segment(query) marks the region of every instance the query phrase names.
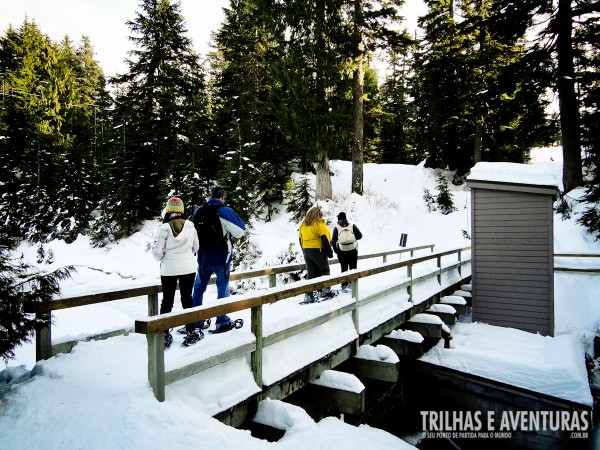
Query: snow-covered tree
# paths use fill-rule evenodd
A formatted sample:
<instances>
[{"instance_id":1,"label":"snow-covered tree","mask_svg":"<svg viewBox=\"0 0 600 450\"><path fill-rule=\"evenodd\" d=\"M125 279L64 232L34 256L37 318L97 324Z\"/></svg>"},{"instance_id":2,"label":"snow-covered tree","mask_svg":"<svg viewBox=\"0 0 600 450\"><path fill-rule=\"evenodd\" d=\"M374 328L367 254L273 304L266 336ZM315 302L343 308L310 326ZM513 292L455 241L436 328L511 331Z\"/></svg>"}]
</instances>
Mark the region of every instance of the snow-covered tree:
<instances>
[{"instance_id":1,"label":"snow-covered tree","mask_svg":"<svg viewBox=\"0 0 600 450\"><path fill-rule=\"evenodd\" d=\"M60 292L59 282L69 277L74 269L71 265L45 274L37 271L32 267L14 257L12 253L14 242L7 235L5 225L0 225L0 355L5 362L14 357L14 348L24 342L29 342L35 330L48 325L51 318L40 318L24 312L24 304L49 301Z\"/></svg>"}]
</instances>

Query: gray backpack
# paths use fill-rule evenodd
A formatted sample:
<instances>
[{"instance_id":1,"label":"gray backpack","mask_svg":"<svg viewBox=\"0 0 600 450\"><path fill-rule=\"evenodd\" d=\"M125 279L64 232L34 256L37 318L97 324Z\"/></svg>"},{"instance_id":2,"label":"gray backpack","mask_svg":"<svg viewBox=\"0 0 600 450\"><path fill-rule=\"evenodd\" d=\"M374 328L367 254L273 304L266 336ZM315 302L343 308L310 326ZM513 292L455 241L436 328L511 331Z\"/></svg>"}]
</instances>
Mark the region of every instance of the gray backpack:
<instances>
[{"instance_id":1,"label":"gray backpack","mask_svg":"<svg viewBox=\"0 0 600 450\"><path fill-rule=\"evenodd\" d=\"M343 251L349 251L353 250L357 248L357 240L354 234L352 223L345 227L341 227L340 225L336 225L338 232L338 239L337 244L339 249Z\"/></svg>"}]
</instances>

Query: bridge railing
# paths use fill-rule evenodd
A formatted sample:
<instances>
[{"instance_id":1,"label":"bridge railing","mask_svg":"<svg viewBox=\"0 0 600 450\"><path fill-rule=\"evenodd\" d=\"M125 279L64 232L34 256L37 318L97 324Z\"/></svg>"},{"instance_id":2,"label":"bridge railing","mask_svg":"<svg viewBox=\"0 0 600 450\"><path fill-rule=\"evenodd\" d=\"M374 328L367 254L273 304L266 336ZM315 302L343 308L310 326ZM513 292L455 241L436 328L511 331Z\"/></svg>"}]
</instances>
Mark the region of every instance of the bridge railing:
<instances>
[{"instance_id":1,"label":"bridge railing","mask_svg":"<svg viewBox=\"0 0 600 450\"><path fill-rule=\"evenodd\" d=\"M147 296L148 310L148 316L158 315L158 295L163 291L160 284L152 285L92 294L65 298L60 298L44 303L30 303L25 305L25 312L34 314L39 318L49 319L52 311L84 306L142 296ZM276 275L303 270L305 267L304 263L293 264L282 265L236 272L231 272L230 281L234 281L267 276L269 280L269 287L276 287ZM36 361L49 358L56 354L69 352L80 340L69 341L56 345L52 345L51 325L36 332ZM424 245L381 252L360 255L359 260L371 259L382 257L384 264L390 256L409 253L412 258L416 251L429 249L433 252L435 244ZM88 336L86 340L104 339L114 336L127 334L133 331L133 325L126 328L114 330L110 332ZM330 264L336 264L340 262L336 259L330 259ZM213 275L209 283L214 284L216 279Z\"/></svg>"},{"instance_id":2,"label":"bridge railing","mask_svg":"<svg viewBox=\"0 0 600 450\"><path fill-rule=\"evenodd\" d=\"M600 273L600 268L571 267L567 267L560 265L556 267L556 260L554 270L564 272L572 272L595 273ZM586 253L582 254L572 253L555 253L554 256L556 258L600 258L600 254L596 254Z\"/></svg>"},{"instance_id":3,"label":"bridge railing","mask_svg":"<svg viewBox=\"0 0 600 450\"><path fill-rule=\"evenodd\" d=\"M243 295L220 299L218 305L211 306L205 305L171 313L135 320L135 333L146 334L148 346L148 378L157 399L163 402L165 398L165 386L200 372L221 363L250 353L251 368L256 384L262 388L262 357L264 348L347 313L351 313L358 337L356 344L358 348L360 338L359 323L359 307L388 295L395 291L406 289L410 303L413 301L413 286L427 280L436 279L440 285L440 293L443 289L442 277L445 272L457 270L461 280L469 277L462 274L462 267L470 262L470 257L463 259L462 252L470 250L470 246L413 258L404 261L394 262L363 270L356 269L336 275L298 282L288 287L272 288L266 293L257 294L252 292ZM251 310L251 331L255 338L253 342L241 346L224 353L165 373L164 348L164 331L198 321L247 309ZM288 329L267 336L263 335L263 306L311 291L332 286L343 282L352 282L352 296L354 302ZM400 282L393 286L359 300L359 280L401 268L406 268L406 277ZM415 278L413 268L417 264L436 260L437 267ZM456 254L457 262L443 266L442 257Z\"/></svg>"}]
</instances>

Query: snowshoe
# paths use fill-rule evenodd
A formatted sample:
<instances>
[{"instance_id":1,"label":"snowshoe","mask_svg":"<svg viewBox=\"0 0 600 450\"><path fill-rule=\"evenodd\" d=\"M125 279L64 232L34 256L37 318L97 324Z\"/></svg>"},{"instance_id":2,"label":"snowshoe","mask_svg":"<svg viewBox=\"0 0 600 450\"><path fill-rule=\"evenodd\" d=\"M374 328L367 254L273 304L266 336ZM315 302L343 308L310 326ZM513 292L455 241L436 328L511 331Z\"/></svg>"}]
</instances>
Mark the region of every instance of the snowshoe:
<instances>
[{"instance_id":1,"label":"snowshoe","mask_svg":"<svg viewBox=\"0 0 600 450\"><path fill-rule=\"evenodd\" d=\"M169 349L172 344L173 340L173 338L170 332L169 331L165 331L164 345L164 349Z\"/></svg>"},{"instance_id":2,"label":"snowshoe","mask_svg":"<svg viewBox=\"0 0 600 450\"><path fill-rule=\"evenodd\" d=\"M228 325L222 326L214 330L209 330L209 333L214 334L224 333L233 329L238 329L242 327L243 325L243 319L237 319L235 320L230 322Z\"/></svg>"},{"instance_id":3,"label":"snowshoe","mask_svg":"<svg viewBox=\"0 0 600 450\"><path fill-rule=\"evenodd\" d=\"M305 296L303 301L298 304L302 304L300 305L314 303L318 301L316 294L313 292L308 292L310 293L305 293Z\"/></svg>"},{"instance_id":4,"label":"snowshoe","mask_svg":"<svg viewBox=\"0 0 600 450\"><path fill-rule=\"evenodd\" d=\"M200 331L200 332L193 331L193 332L188 333L184 339L182 345L184 347L188 347L194 344L203 339L204 335L205 334Z\"/></svg>"},{"instance_id":5,"label":"snowshoe","mask_svg":"<svg viewBox=\"0 0 600 450\"><path fill-rule=\"evenodd\" d=\"M339 291L328 288L319 291L318 296L318 301L323 301L331 299L335 297L339 294Z\"/></svg>"},{"instance_id":6,"label":"snowshoe","mask_svg":"<svg viewBox=\"0 0 600 450\"><path fill-rule=\"evenodd\" d=\"M201 325L201 327L196 329L199 330L205 330L209 328L211 324L211 319L205 319L207 320L200 321ZM185 335L187 334L187 330L185 325L177 330L178 333Z\"/></svg>"}]
</instances>

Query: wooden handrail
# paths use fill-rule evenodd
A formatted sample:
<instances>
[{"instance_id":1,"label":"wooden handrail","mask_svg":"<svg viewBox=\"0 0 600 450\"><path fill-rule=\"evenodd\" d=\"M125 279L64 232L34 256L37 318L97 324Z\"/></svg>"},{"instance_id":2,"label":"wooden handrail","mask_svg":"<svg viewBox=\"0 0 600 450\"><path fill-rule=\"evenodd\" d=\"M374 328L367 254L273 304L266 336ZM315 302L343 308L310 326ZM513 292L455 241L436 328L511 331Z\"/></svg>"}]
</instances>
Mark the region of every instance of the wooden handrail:
<instances>
[{"instance_id":1,"label":"wooden handrail","mask_svg":"<svg viewBox=\"0 0 600 450\"><path fill-rule=\"evenodd\" d=\"M158 294L162 292L162 286L158 284L151 285L113 291L67 298L60 298L46 302L34 302L23 305L25 312L35 314L40 319L50 321L50 315L52 311L106 302L147 295L147 308L149 316L158 315ZM269 286L272 288L276 286L276 274L287 273L304 269L305 265L300 263L236 272L232 272L230 276L231 281L246 279L263 276L269 276ZM50 358L55 354L71 348L76 344L77 340L64 343L60 346L52 347L52 330L50 325L36 331L36 361ZM365 259L383 256L383 262L390 255L406 253L413 255L415 251L429 248L433 252L434 244L398 249L390 251L361 255L358 259ZM116 330L98 335L98 340L120 334L128 334L131 330L131 326L120 330ZM212 284L216 283L214 274L208 283ZM330 264L340 263L337 259L331 259Z\"/></svg>"},{"instance_id":2,"label":"wooden handrail","mask_svg":"<svg viewBox=\"0 0 600 450\"><path fill-rule=\"evenodd\" d=\"M572 272L593 273L600 273L600 268L586 268L564 267L554 267L554 271L567 272ZM600 254L590 254L592 253L583 254L565 253L561 254L555 253L553 257L569 257L582 258L599 257L600 259Z\"/></svg>"},{"instance_id":3,"label":"wooden handrail","mask_svg":"<svg viewBox=\"0 0 600 450\"><path fill-rule=\"evenodd\" d=\"M239 299L239 296L235 296L219 299L220 304L213 306L200 306L166 314L139 319L135 321L134 332L144 334L150 334L217 316L264 305L269 304L313 290L321 289L347 281L354 281L361 278L378 274L427 261L470 249L470 247L466 247L419 257L414 257L405 261L390 263L370 269L360 270L356 269L339 275L320 277L315 281L304 281L296 283L292 286L272 290L267 294L261 294L250 296L244 293L245 298Z\"/></svg>"},{"instance_id":4,"label":"wooden handrail","mask_svg":"<svg viewBox=\"0 0 600 450\"><path fill-rule=\"evenodd\" d=\"M562 254L558 253L556 253L555 252L554 257L600 257L600 254L576 254L566 253Z\"/></svg>"},{"instance_id":5,"label":"wooden handrail","mask_svg":"<svg viewBox=\"0 0 600 450\"><path fill-rule=\"evenodd\" d=\"M85 306L93 304L106 302L145 295L157 294L163 291L161 285L153 285L149 286L127 289L123 290L106 292L97 294L86 295L61 299L57 299L42 303L29 303L25 304L24 309L26 313L47 313L56 310L66 309L74 307Z\"/></svg>"},{"instance_id":6,"label":"wooden handrail","mask_svg":"<svg viewBox=\"0 0 600 450\"><path fill-rule=\"evenodd\" d=\"M162 286L159 284L147 286L106 292L52 300L47 302L40 302L28 303L24 305L24 312L29 313L42 314L57 310L94 304L140 296L145 295L156 295L162 292ZM269 276L301 270L305 267L304 263L297 263L236 272L232 272L230 276L230 281L233 281L258 277L263 276ZM415 251L430 248L433 252L434 244L420 246L370 254L361 255L358 259L369 259L379 257L383 257L410 252L412 255ZM331 259L329 264L334 264L339 263L338 259ZM211 277L210 284L215 284L215 276Z\"/></svg>"},{"instance_id":7,"label":"wooden handrail","mask_svg":"<svg viewBox=\"0 0 600 450\"><path fill-rule=\"evenodd\" d=\"M555 267L553 271L572 272L595 273L600 273L600 268L575 268L559 267Z\"/></svg>"}]
</instances>

